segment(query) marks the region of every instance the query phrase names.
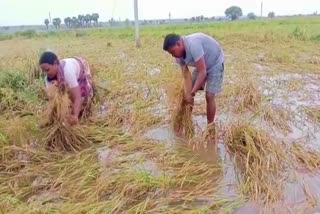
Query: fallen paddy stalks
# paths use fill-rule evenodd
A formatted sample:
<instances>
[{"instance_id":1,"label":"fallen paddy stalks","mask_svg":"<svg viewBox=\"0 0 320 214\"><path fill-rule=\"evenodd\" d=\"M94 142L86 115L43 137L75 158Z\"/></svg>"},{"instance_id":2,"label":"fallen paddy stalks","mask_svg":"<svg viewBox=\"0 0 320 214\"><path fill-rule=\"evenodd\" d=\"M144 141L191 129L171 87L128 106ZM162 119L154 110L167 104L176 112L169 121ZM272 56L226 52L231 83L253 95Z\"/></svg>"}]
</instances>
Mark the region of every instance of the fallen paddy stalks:
<instances>
[{"instance_id":1,"label":"fallen paddy stalks","mask_svg":"<svg viewBox=\"0 0 320 214\"><path fill-rule=\"evenodd\" d=\"M91 141L88 141L80 129L71 127L68 124L67 119L70 115L71 111L70 106L70 100L68 94L64 85L60 86L61 87L52 86L48 88L47 93L49 98L49 102L48 107L46 113L47 119L45 131L45 135L42 140L46 146L47 149L53 151L78 151L82 148L91 145Z\"/></svg>"},{"instance_id":2,"label":"fallen paddy stalks","mask_svg":"<svg viewBox=\"0 0 320 214\"><path fill-rule=\"evenodd\" d=\"M229 126L227 130L226 143L227 149L234 161L240 174L240 177L243 182L242 189L246 195L248 195L256 199L263 197L265 202L273 202L279 200L283 183L282 179L284 175L283 172L287 162L287 156L280 143L278 143L273 140L265 133L256 129L248 124L244 123L234 123Z\"/></svg>"}]
</instances>

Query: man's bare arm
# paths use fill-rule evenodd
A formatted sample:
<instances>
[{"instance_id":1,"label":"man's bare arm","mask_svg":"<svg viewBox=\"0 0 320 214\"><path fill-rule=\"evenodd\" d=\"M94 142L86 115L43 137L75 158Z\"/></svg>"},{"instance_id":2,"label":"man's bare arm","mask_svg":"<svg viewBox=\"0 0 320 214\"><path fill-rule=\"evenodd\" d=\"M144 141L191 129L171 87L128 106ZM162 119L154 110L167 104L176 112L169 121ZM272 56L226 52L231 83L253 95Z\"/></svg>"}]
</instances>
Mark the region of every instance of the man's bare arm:
<instances>
[{"instance_id":1,"label":"man's bare arm","mask_svg":"<svg viewBox=\"0 0 320 214\"><path fill-rule=\"evenodd\" d=\"M71 89L70 88L70 92L72 104L72 114L76 117L78 118L80 113L81 107L81 95L80 88L79 86Z\"/></svg>"},{"instance_id":2,"label":"man's bare arm","mask_svg":"<svg viewBox=\"0 0 320 214\"><path fill-rule=\"evenodd\" d=\"M195 94L203 85L206 79L207 74L205 62L203 55L196 63L197 75L197 77L194 85L191 91L191 94Z\"/></svg>"},{"instance_id":3,"label":"man's bare arm","mask_svg":"<svg viewBox=\"0 0 320 214\"><path fill-rule=\"evenodd\" d=\"M181 68L182 69L182 73L184 80L184 90L186 95L191 95L192 87L192 79L191 74L189 70L187 65L182 65Z\"/></svg>"}]
</instances>

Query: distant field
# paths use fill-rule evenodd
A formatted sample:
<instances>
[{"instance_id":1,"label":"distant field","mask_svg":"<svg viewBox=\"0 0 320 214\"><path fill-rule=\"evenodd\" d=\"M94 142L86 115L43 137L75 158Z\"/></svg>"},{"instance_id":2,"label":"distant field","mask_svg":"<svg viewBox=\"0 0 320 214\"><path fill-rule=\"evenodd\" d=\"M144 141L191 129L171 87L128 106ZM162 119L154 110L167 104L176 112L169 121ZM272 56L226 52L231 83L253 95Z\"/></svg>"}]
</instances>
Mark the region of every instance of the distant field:
<instances>
[{"instance_id":1,"label":"distant field","mask_svg":"<svg viewBox=\"0 0 320 214\"><path fill-rule=\"evenodd\" d=\"M29 31L12 34L0 34L0 213L220 213L248 213L254 209L262 213L309 213L320 205L320 178L318 174L320 165L320 16L284 19L146 26L141 27L141 49L134 48L134 28L103 28L80 30L67 30L43 32ZM42 95L43 79L39 75L38 58L40 53L47 49L54 50L61 58L78 55L86 58L91 66L98 93L95 113L91 119L81 124L86 136L95 145L76 153L55 153L46 151L41 140L43 133L39 126L41 113L46 105ZM196 97L193 120L196 128L196 138L181 142L175 139L170 127L175 84L181 79L179 68L169 54L162 51L162 44L165 34L173 32L184 35L195 32L204 32L216 38L224 48L226 57L223 91L217 99L218 108L216 149L206 145L203 136L206 126L204 93L200 92ZM248 149L248 154L240 157L243 146L236 143L251 142L267 146L260 150L255 147ZM247 157L248 163L241 165Z\"/></svg>"}]
</instances>

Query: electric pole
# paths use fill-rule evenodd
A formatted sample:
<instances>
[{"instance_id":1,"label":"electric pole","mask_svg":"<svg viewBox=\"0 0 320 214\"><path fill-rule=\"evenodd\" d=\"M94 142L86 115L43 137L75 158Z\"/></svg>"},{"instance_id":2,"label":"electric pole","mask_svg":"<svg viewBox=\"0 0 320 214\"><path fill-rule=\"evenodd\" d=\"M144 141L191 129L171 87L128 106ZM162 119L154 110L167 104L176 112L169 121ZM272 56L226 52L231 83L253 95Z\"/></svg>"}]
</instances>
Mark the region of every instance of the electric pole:
<instances>
[{"instance_id":1,"label":"electric pole","mask_svg":"<svg viewBox=\"0 0 320 214\"><path fill-rule=\"evenodd\" d=\"M139 25L138 10L138 0L134 0L134 9L135 25L135 38L136 46L138 49L141 45L140 40L139 29Z\"/></svg>"},{"instance_id":2,"label":"electric pole","mask_svg":"<svg viewBox=\"0 0 320 214\"><path fill-rule=\"evenodd\" d=\"M261 19L263 16L263 2L261 2Z\"/></svg>"}]
</instances>

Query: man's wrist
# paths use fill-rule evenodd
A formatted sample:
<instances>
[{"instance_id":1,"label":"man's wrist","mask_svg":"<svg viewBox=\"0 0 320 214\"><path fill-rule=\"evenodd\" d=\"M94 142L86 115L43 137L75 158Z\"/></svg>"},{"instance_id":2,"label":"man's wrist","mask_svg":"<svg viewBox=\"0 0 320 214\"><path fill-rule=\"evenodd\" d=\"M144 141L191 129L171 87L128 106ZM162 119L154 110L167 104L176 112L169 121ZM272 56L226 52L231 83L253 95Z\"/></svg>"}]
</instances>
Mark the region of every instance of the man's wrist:
<instances>
[{"instance_id":1,"label":"man's wrist","mask_svg":"<svg viewBox=\"0 0 320 214\"><path fill-rule=\"evenodd\" d=\"M195 93L194 89L192 89L190 94L191 94L192 97L194 97L196 92Z\"/></svg>"}]
</instances>

